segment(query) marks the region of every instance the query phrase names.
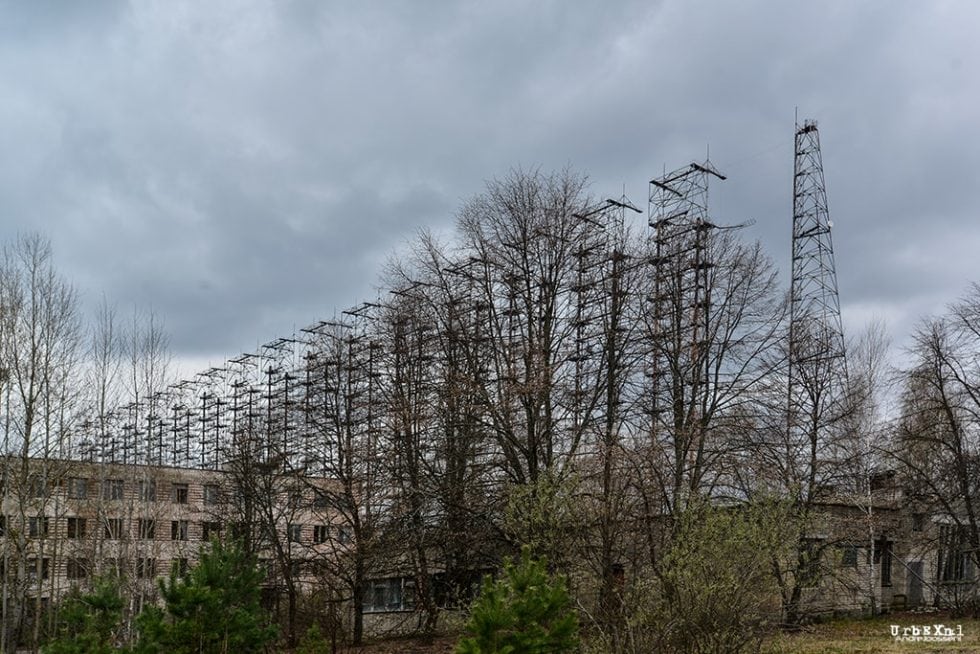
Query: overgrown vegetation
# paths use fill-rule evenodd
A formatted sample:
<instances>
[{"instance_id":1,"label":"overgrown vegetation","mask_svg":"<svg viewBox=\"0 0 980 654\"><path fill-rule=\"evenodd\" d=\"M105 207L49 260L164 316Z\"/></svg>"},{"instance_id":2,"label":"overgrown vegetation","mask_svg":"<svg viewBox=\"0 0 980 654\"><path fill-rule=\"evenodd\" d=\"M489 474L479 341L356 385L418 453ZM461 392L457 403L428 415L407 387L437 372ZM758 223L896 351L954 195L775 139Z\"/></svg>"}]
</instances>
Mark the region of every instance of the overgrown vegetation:
<instances>
[{"instance_id":1,"label":"overgrown vegetation","mask_svg":"<svg viewBox=\"0 0 980 654\"><path fill-rule=\"evenodd\" d=\"M5 600L0 649L35 646L46 632L56 634L48 648L134 646L143 651L259 648L274 636L258 604L253 556L268 558L284 601L277 604L284 648L295 645L308 618L302 606L318 606L331 643L358 644L369 633L370 609L404 611L420 634L436 634L444 610L467 606L478 578L522 545L567 579L534 602L574 603L591 642L618 654L651 651L732 652L752 650L775 622L801 626L811 617L810 596L842 566L834 556L848 548L854 604L876 612L882 585L874 573L892 557L873 479L898 475L891 491L907 493L942 559L942 601L969 612L977 595L963 577L980 555L980 447L980 289L915 332L897 421L887 423L876 409L882 355L872 342L850 346L846 380L817 355L802 373L808 403L788 401L788 320L775 269L760 245L711 221L706 206L671 187L684 177L687 192L707 194L708 167L677 170L665 200L635 227L628 203L590 198L586 177L567 170L551 174L517 169L463 205L451 244L425 233L384 271L385 300L355 307L341 320L321 323L207 374L207 399L198 384L172 385L165 338L151 315L120 331L107 304L89 334L82 327L76 290L53 268L50 247L40 236L22 238L4 251L0 279L0 402L6 423L3 465ZM160 591L167 606L147 609L137 621L124 609L117 629L111 588L72 597L46 612L39 597L58 595L44 568L66 570L65 549L40 525L63 521L74 457L94 457L115 447L141 460L188 466L198 454L226 472L224 498L206 519L239 535L244 552L216 547L189 576L171 575ZM504 579L484 588L466 648L497 646L487 639L512 627L531 634L541 622L560 625L522 594L543 580L540 564L523 559L505 568ZM90 532L77 559L99 566L116 554ZM127 607L150 599L133 583L121 589ZM139 556L135 527L119 549ZM842 516L831 534L824 520L829 505ZM109 516L101 499L92 497L92 516ZM807 352L827 349L815 328ZM301 646L315 651L323 643L311 632ZM316 579L316 597L304 597L309 579ZM157 439L135 437L151 426Z\"/></svg>"},{"instance_id":2,"label":"overgrown vegetation","mask_svg":"<svg viewBox=\"0 0 980 654\"><path fill-rule=\"evenodd\" d=\"M201 552L200 561L183 576L174 568L168 580L161 581L160 586L164 607L148 606L137 620L140 635L136 649L137 654L200 652L233 652L244 654L261 651L275 639L277 631L259 605L260 587L263 576L252 559L246 557L238 547L215 541Z\"/></svg>"},{"instance_id":3,"label":"overgrown vegetation","mask_svg":"<svg viewBox=\"0 0 980 654\"><path fill-rule=\"evenodd\" d=\"M782 654L789 652L796 654L907 654L911 652L929 654L971 654L980 650L980 622L975 619L962 620L942 613L904 613L864 619L841 619L811 625L804 629L788 632L778 632L767 638L761 650L762 654ZM903 627L915 625L923 626L937 624L956 627L962 625L963 639L957 642L896 642L891 634L892 625Z\"/></svg>"},{"instance_id":4,"label":"overgrown vegetation","mask_svg":"<svg viewBox=\"0 0 980 654\"><path fill-rule=\"evenodd\" d=\"M484 582L480 595L471 608L465 636L458 642L457 654L560 654L574 651L578 646L578 623L564 579L549 575L545 561L533 558L526 547L518 561L506 561L500 579L494 580L488 577Z\"/></svg>"},{"instance_id":5,"label":"overgrown vegetation","mask_svg":"<svg viewBox=\"0 0 980 654\"><path fill-rule=\"evenodd\" d=\"M772 571L774 557L786 555L791 549L792 525L788 522L789 507L779 502L761 501L742 506L718 507L699 499L675 519L670 544L650 574L633 580L622 592L620 620L594 625L589 651L634 654L659 651L698 654L719 654L757 651L763 639L776 625L779 615L779 592Z\"/></svg>"},{"instance_id":6,"label":"overgrown vegetation","mask_svg":"<svg viewBox=\"0 0 980 654\"><path fill-rule=\"evenodd\" d=\"M75 589L62 600L55 635L43 648L44 654L105 654L117 650L118 639L117 634L122 617L124 602L120 595L117 581L113 579L104 579L96 582L93 592L83 593Z\"/></svg>"},{"instance_id":7,"label":"overgrown vegetation","mask_svg":"<svg viewBox=\"0 0 980 654\"><path fill-rule=\"evenodd\" d=\"M182 576L175 568L169 578L159 583L164 606L148 605L136 619L138 636L132 646L121 643L117 635L121 623L123 603L116 584L111 581L100 581L93 592L86 594L74 592L64 600L55 637L42 647L44 654L99 654L117 651L138 654L216 654L261 652L275 639L277 631L258 603L262 575L253 561L236 546L215 541L201 551L199 563Z\"/></svg>"}]
</instances>

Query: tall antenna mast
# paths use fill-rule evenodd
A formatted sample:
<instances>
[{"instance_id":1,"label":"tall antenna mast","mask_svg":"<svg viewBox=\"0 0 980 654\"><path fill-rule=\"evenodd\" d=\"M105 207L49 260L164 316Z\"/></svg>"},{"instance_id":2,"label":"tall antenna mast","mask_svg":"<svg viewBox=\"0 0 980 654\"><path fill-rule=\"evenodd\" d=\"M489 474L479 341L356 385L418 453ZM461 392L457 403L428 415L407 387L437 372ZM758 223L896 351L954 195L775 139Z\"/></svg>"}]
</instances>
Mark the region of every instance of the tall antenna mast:
<instances>
[{"instance_id":1,"label":"tall antenna mast","mask_svg":"<svg viewBox=\"0 0 980 654\"><path fill-rule=\"evenodd\" d=\"M796 123L794 168L791 303L789 346L788 413L788 429L791 443L796 442L809 448L811 467L816 468L818 464L839 462L842 454L832 428L842 418L843 402L847 381L847 370L831 231L818 129L815 120L805 120L803 124ZM813 472L809 476L812 493L815 480L826 476Z\"/></svg>"},{"instance_id":2,"label":"tall antenna mast","mask_svg":"<svg viewBox=\"0 0 980 654\"><path fill-rule=\"evenodd\" d=\"M648 219L651 228L649 252L653 275L648 322L649 344L649 410L651 418L651 440L672 451L671 510L700 484L700 456L706 435L700 418L710 390L710 361L709 342L714 268L712 231L720 228L710 220L708 209L708 191L710 178L727 179L708 162L691 164L650 181Z\"/></svg>"}]
</instances>

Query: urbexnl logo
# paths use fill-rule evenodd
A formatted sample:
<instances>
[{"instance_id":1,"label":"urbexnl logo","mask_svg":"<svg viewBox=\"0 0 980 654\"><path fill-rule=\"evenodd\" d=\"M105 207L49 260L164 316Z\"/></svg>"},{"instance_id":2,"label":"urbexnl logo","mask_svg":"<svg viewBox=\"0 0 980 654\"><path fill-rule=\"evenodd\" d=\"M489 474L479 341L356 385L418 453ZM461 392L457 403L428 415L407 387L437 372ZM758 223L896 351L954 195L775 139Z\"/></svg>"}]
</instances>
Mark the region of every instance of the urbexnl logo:
<instances>
[{"instance_id":1,"label":"urbexnl logo","mask_svg":"<svg viewBox=\"0 0 980 654\"><path fill-rule=\"evenodd\" d=\"M915 625L903 627L899 625L891 625L891 634L896 642L960 642L963 636L962 625L957 625L955 628L941 624Z\"/></svg>"}]
</instances>

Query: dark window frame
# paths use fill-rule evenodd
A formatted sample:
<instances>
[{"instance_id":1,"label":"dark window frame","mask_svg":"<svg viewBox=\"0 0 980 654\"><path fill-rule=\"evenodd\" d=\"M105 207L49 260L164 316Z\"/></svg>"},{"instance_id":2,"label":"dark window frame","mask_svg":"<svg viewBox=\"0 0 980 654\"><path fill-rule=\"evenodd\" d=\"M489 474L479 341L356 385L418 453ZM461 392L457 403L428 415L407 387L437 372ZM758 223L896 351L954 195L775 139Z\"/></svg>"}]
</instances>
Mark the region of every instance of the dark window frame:
<instances>
[{"instance_id":1,"label":"dark window frame","mask_svg":"<svg viewBox=\"0 0 980 654\"><path fill-rule=\"evenodd\" d=\"M67 559L66 566L66 578L70 580L76 580L89 578L90 564L88 558L78 557L72 557Z\"/></svg>"},{"instance_id":2,"label":"dark window frame","mask_svg":"<svg viewBox=\"0 0 980 654\"><path fill-rule=\"evenodd\" d=\"M45 475L31 474L28 478L28 491L31 498L44 498L48 497L48 480Z\"/></svg>"},{"instance_id":3,"label":"dark window frame","mask_svg":"<svg viewBox=\"0 0 980 654\"><path fill-rule=\"evenodd\" d=\"M84 539L87 534L87 521L86 517L74 516L67 517L66 532L67 539Z\"/></svg>"},{"instance_id":4,"label":"dark window frame","mask_svg":"<svg viewBox=\"0 0 980 654\"><path fill-rule=\"evenodd\" d=\"M203 485L203 503L208 506L214 506L222 503L222 494L220 485L211 483Z\"/></svg>"},{"instance_id":5,"label":"dark window frame","mask_svg":"<svg viewBox=\"0 0 980 654\"><path fill-rule=\"evenodd\" d=\"M138 522L138 536L140 540L155 540L156 519L150 518L140 518Z\"/></svg>"},{"instance_id":6,"label":"dark window frame","mask_svg":"<svg viewBox=\"0 0 980 654\"><path fill-rule=\"evenodd\" d=\"M28 534L29 538L47 538L50 534L50 517L46 516L28 516Z\"/></svg>"},{"instance_id":7,"label":"dark window frame","mask_svg":"<svg viewBox=\"0 0 980 654\"><path fill-rule=\"evenodd\" d=\"M942 524L939 529L939 537L937 557L937 580L941 583L958 583L971 582L976 578L969 544L968 525Z\"/></svg>"},{"instance_id":8,"label":"dark window frame","mask_svg":"<svg viewBox=\"0 0 980 654\"><path fill-rule=\"evenodd\" d=\"M138 494L140 501L147 502L156 502L156 482L152 479L147 480L138 480Z\"/></svg>"},{"instance_id":9,"label":"dark window frame","mask_svg":"<svg viewBox=\"0 0 980 654\"><path fill-rule=\"evenodd\" d=\"M880 586L884 588L892 586L892 581L893 541L882 539L874 542L874 562L879 568L879 580Z\"/></svg>"},{"instance_id":10,"label":"dark window frame","mask_svg":"<svg viewBox=\"0 0 980 654\"><path fill-rule=\"evenodd\" d=\"M222 526L221 522L217 521L203 521L201 524L201 539L204 541L208 541L213 537L220 537Z\"/></svg>"},{"instance_id":11,"label":"dark window frame","mask_svg":"<svg viewBox=\"0 0 980 654\"><path fill-rule=\"evenodd\" d=\"M101 495L103 500L108 501L116 501L125 499L125 479L111 478L102 480L102 491Z\"/></svg>"},{"instance_id":12,"label":"dark window frame","mask_svg":"<svg viewBox=\"0 0 980 654\"><path fill-rule=\"evenodd\" d=\"M367 580L365 587L363 613L385 613L414 611L416 604L416 587L414 578L406 576Z\"/></svg>"},{"instance_id":13,"label":"dark window frame","mask_svg":"<svg viewBox=\"0 0 980 654\"><path fill-rule=\"evenodd\" d=\"M187 541L189 538L189 524L187 520L171 520L171 541Z\"/></svg>"},{"instance_id":14,"label":"dark window frame","mask_svg":"<svg viewBox=\"0 0 980 654\"><path fill-rule=\"evenodd\" d=\"M39 558L35 557L31 557L27 559L27 570L28 578L34 582L41 581L49 579L50 573L50 557ZM40 567L40 576L38 576L38 567Z\"/></svg>"},{"instance_id":15,"label":"dark window frame","mask_svg":"<svg viewBox=\"0 0 980 654\"><path fill-rule=\"evenodd\" d=\"M156 577L156 558L152 557L139 557L136 561L136 577L139 579L151 579Z\"/></svg>"},{"instance_id":16,"label":"dark window frame","mask_svg":"<svg viewBox=\"0 0 980 654\"><path fill-rule=\"evenodd\" d=\"M70 477L66 483L66 494L69 499L83 500L88 499L88 489L89 479L82 477Z\"/></svg>"},{"instance_id":17,"label":"dark window frame","mask_svg":"<svg viewBox=\"0 0 980 654\"><path fill-rule=\"evenodd\" d=\"M171 497L172 503L185 505L189 503L189 484L181 482L173 482Z\"/></svg>"},{"instance_id":18,"label":"dark window frame","mask_svg":"<svg viewBox=\"0 0 980 654\"><path fill-rule=\"evenodd\" d=\"M103 519L103 535L105 540L119 540L123 539L125 526L124 519L117 517L107 517Z\"/></svg>"}]
</instances>

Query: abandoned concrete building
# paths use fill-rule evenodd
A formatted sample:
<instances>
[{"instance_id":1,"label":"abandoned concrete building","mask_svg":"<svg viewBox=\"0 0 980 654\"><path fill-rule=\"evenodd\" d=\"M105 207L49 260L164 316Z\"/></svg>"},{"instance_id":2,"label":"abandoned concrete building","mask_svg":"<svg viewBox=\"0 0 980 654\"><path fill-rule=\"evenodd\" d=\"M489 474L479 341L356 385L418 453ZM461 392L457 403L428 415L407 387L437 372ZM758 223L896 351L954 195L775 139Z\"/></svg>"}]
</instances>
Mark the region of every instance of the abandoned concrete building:
<instances>
[{"instance_id":1,"label":"abandoned concrete building","mask_svg":"<svg viewBox=\"0 0 980 654\"><path fill-rule=\"evenodd\" d=\"M971 548L965 537L965 530L943 513L937 513L919 498L912 497L893 470L874 475L871 492L865 494L828 496L816 504L816 527L808 536L808 546L814 554L814 582L803 595L804 608L811 614L863 613L931 607L953 607L975 597L978 589Z\"/></svg>"},{"instance_id":2,"label":"abandoned concrete building","mask_svg":"<svg viewBox=\"0 0 980 654\"><path fill-rule=\"evenodd\" d=\"M156 601L156 579L192 566L203 543L234 527L235 517L227 495L234 490L226 472L203 469L48 460L43 469L33 466L23 490L17 488L9 469L0 519L2 598L6 607L22 584L26 597L43 605L95 577L111 573L122 579L136 609L144 601ZM818 505L821 527L809 535L822 570L803 598L812 613L867 611L872 594L879 610L953 604L977 589L969 549L955 525L916 508L891 476L867 498L827 498ZM325 488L328 480L314 479L292 489L280 499L279 538L293 550L294 573L301 586L314 587L318 577L303 563L338 554L337 548L351 543L351 537L324 500L318 498L318 488ZM363 610L369 630L396 628L401 622L409 629L416 606L416 581L411 574L391 570L366 581ZM282 576L273 554L260 555L260 562L267 570L267 586L273 590Z\"/></svg>"},{"instance_id":3,"label":"abandoned concrete building","mask_svg":"<svg viewBox=\"0 0 980 654\"><path fill-rule=\"evenodd\" d=\"M17 605L28 620L72 588L109 574L118 578L133 610L158 598L157 580L175 570L182 573L196 562L202 545L241 525L242 517L236 514L235 485L226 471L163 466L54 460L7 460L4 471L2 512L0 518L0 578L4 615ZM288 550L292 576L301 588L315 585L315 577L303 563L334 555L350 540L321 496L327 480L304 478L289 486L267 508L275 513L276 534L265 534L257 547L260 564L266 569L266 587L271 598L283 578L282 557L275 556L272 540Z\"/></svg>"}]
</instances>

